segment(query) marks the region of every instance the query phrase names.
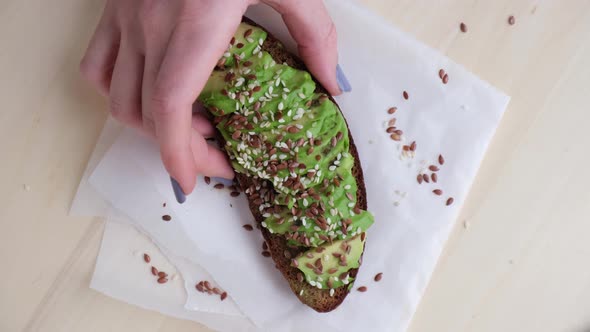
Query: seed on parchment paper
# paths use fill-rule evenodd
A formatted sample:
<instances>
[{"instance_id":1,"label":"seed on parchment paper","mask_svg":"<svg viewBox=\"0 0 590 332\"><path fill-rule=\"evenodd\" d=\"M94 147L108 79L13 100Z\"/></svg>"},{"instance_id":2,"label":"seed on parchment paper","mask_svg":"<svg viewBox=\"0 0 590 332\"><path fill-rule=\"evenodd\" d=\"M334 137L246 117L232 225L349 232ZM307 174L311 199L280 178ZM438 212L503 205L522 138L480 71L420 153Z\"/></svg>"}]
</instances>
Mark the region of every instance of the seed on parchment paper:
<instances>
[{"instance_id":1,"label":"seed on parchment paper","mask_svg":"<svg viewBox=\"0 0 590 332\"><path fill-rule=\"evenodd\" d=\"M223 292L219 289L220 288L214 287L212 291L213 291L214 294L219 295Z\"/></svg>"},{"instance_id":2,"label":"seed on parchment paper","mask_svg":"<svg viewBox=\"0 0 590 332\"><path fill-rule=\"evenodd\" d=\"M468 29L467 28L466 24L462 22L460 24L460 28L461 32L466 33Z\"/></svg>"},{"instance_id":3,"label":"seed on parchment paper","mask_svg":"<svg viewBox=\"0 0 590 332\"><path fill-rule=\"evenodd\" d=\"M387 114L393 114L397 111L397 107L393 107L389 108L387 112L389 113Z\"/></svg>"},{"instance_id":4,"label":"seed on parchment paper","mask_svg":"<svg viewBox=\"0 0 590 332\"><path fill-rule=\"evenodd\" d=\"M151 268L151 272L153 276L154 274L154 276L158 275L158 272L157 267L156 269L153 265Z\"/></svg>"},{"instance_id":5,"label":"seed on parchment paper","mask_svg":"<svg viewBox=\"0 0 590 332\"><path fill-rule=\"evenodd\" d=\"M230 193L231 197L236 197L240 195L240 192L234 191L233 191Z\"/></svg>"},{"instance_id":6,"label":"seed on parchment paper","mask_svg":"<svg viewBox=\"0 0 590 332\"><path fill-rule=\"evenodd\" d=\"M146 253L144 253L143 258L146 263L149 263L151 261L151 257Z\"/></svg>"},{"instance_id":7,"label":"seed on parchment paper","mask_svg":"<svg viewBox=\"0 0 590 332\"><path fill-rule=\"evenodd\" d=\"M407 100L409 99L409 95L407 91L403 91L403 97L406 101Z\"/></svg>"},{"instance_id":8,"label":"seed on parchment paper","mask_svg":"<svg viewBox=\"0 0 590 332\"><path fill-rule=\"evenodd\" d=\"M403 145L402 149L404 150L402 151L410 151L410 146L406 145Z\"/></svg>"},{"instance_id":9,"label":"seed on parchment paper","mask_svg":"<svg viewBox=\"0 0 590 332\"><path fill-rule=\"evenodd\" d=\"M246 224L242 226L245 230L250 231L254 230L253 229L253 226L249 224Z\"/></svg>"},{"instance_id":10,"label":"seed on parchment paper","mask_svg":"<svg viewBox=\"0 0 590 332\"><path fill-rule=\"evenodd\" d=\"M515 17L512 15L511 14L508 18L508 21L509 25L514 25L515 23Z\"/></svg>"},{"instance_id":11,"label":"seed on parchment paper","mask_svg":"<svg viewBox=\"0 0 590 332\"><path fill-rule=\"evenodd\" d=\"M165 201L162 206L165 208L167 205L167 204Z\"/></svg>"},{"instance_id":12,"label":"seed on parchment paper","mask_svg":"<svg viewBox=\"0 0 590 332\"><path fill-rule=\"evenodd\" d=\"M449 79L448 74L445 74L442 79L443 84L447 84Z\"/></svg>"},{"instance_id":13,"label":"seed on parchment paper","mask_svg":"<svg viewBox=\"0 0 590 332\"><path fill-rule=\"evenodd\" d=\"M424 182L429 183L430 183L430 179L428 175L426 174L424 174L422 175Z\"/></svg>"},{"instance_id":14,"label":"seed on parchment paper","mask_svg":"<svg viewBox=\"0 0 590 332\"><path fill-rule=\"evenodd\" d=\"M201 282L200 282L195 286L197 290L197 291L202 292L204 292L204 288L202 280Z\"/></svg>"},{"instance_id":15,"label":"seed on parchment paper","mask_svg":"<svg viewBox=\"0 0 590 332\"><path fill-rule=\"evenodd\" d=\"M220 300L222 301L226 299L227 297L227 292L223 292L220 296Z\"/></svg>"},{"instance_id":16,"label":"seed on parchment paper","mask_svg":"<svg viewBox=\"0 0 590 332\"><path fill-rule=\"evenodd\" d=\"M163 284L167 282L169 280L165 277L161 277L156 281L160 284Z\"/></svg>"},{"instance_id":17,"label":"seed on parchment paper","mask_svg":"<svg viewBox=\"0 0 590 332\"><path fill-rule=\"evenodd\" d=\"M361 292L365 292L367 291L367 287L365 286L361 286L357 288L357 291Z\"/></svg>"},{"instance_id":18,"label":"seed on parchment paper","mask_svg":"<svg viewBox=\"0 0 590 332\"><path fill-rule=\"evenodd\" d=\"M401 136L395 133L392 133L390 136L391 139L395 141L399 141L401 140Z\"/></svg>"},{"instance_id":19,"label":"seed on parchment paper","mask_svg":"<svg viewBox=\"0 0 590 332\"><path fill-rule=\"evenodd\" d=\"M388 127L386 131L386 132L391 134L392 133L396 130L396 127Z\"/></svg>"},{"instance_id":20,"label":"seed on parchment paper","mask_svg":"<svg viewBox=\"0 0 590 332\"><path fill-rule=\"evenodd\" d=\"M162 217L162 221L163 219L164 221L168 222L172 219L170 215L163 215Z\"/></svg>"},{"instance_id":21,"label":"seed on parchment paper","mask_svg":"<svg viewBox=\"0 0 590 332\"><path fill-rule=\"evenodd\" d=\"M439 168L435 165L430 165L429 167L429 171L430 170L434 172L440 171L439 170Z\"/></svg>"},{"instance_id":22,"label":"seed on parchment paper","mask_svg":"<svg viewBox=\"0 0 590 332\"><path fill-rule=\"evenodd\" d=\"M443 78L445 74L445 70L444 69L440 69L438 73L439 78L441 79Z\"/></svg>"},{"instance_id":23,"label":"seed on parchment paper","mask_svg":"<svg viewBox=\"0 0 590 332\"><path fill-rule=\"evenodd\" d=\"M423 180L422 174L418 174L417 177L417 182L420 184L422 184Z\"/></svg>"},{"instance_id":24,"label":"seed on parchment paper","mask_svg":"<svg viewBox=\"0 0 590 332\"><path fill-rule=\"evenodd\" d=\"M205 175L204 180L207 185L209 185L211 180L210 181L210 177L206 176Z\"/></svg>"},{"instance_id":25,"label":"seed on parchment paper","mask_svg":"<svg viewBox=\"0 0 590 332\"><path fill-rule=\"evenodd\" d=\"M453 204L454 200L454 199L453 197L449 197L446 202L446 205L448 206L452 204Z\"/></svg>"},{"instance_id":26,"label":"seed on parchment paper","mask_svg":"<svg viewBox=\"0 0 590 332\"><path fill-rule=\"evenodd\" d=\"M214 185L214 188L217 189L222 189L224 188L224 184L220 183L218 183Z\"/></svg>"},{"instance_id":27,"label":"seed on parchment paper","mask_svg":"<svg viewBox=\"0 0 590 332\"><path fill-rule=\"evenodd\" d=\"M433 192L434 194L439 196L442 195L443 191L440 189L437 189L433 190Z\"/></svg>"},{"instance_id":28,"label":"seed on parchment paper","mask_svg":"<svg viewBox=\"0 0 590 332\"><path fill-rule=\"evenodd\" d=\"M440 165L444 165L445 161L444 157L441 155L443 154L439 154L438 159L438 161Z\"/></svg>"},{"instance_id":29,"label":"seed on parchment paper","mask_svg":"<svg viewBox=\"0 0 590 332\"><path fill-rule=\"evenodd\" d=\"M379 272L381 273L377 273L374 278L375 283L376 282L378 282L382 279L383 273Z\"/></svg>"},{"instance_id":30,"label":"seed on parchment paper","mask_svg":"<svg viewBox=\"0 0 590 332\"><path fill-rule=\"evenodd\" d=\"M396 118L391 118L393 119L389 120L388 125L390 127L394 127L396 123Z\"/></svg>"},{"instance_id":31,"label":"seed on parchment paper","mask_svg":"<svg viewBox=\"0 0 590 332\"><path fill-rule=\"evenodd\" d=\"M164 271L160 271L157 273L158 277L162 278L163 276L164 278L168 276L167 273L163 272Z\"/></svg>"},{"instance_id":32,"label":"seed on parchment paper","mask_svg":"<svg viewBox=\"0 0 590 332\"><path fill-rule=\"evenodd\" d=\"M435 183L437 183L437 175L436 173L432 173L431 176L432 181Z\"/></svg>"},{"instance_id":33,"label":"seed on parchment paper","mask_svg":"<svg viewBox=\"0 0 590 332\"><path fill-rule=\"evenodd\" d=\"M417 145L416 141L413 141L410 146L410 150L413 151L415 151L417 147Z\"/></svg>"}]
</instances>

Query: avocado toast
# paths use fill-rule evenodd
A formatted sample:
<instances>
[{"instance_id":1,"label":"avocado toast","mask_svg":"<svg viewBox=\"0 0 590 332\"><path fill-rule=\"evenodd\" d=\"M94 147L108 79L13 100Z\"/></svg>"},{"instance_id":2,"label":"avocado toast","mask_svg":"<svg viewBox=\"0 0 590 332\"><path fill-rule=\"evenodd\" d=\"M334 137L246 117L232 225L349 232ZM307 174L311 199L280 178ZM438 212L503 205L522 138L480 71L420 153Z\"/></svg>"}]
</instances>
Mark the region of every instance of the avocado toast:
<instances>
[{"instance_id":1,"label":"avocado toast","mask_svg":"<svg viewBox=\"0 0 590 332\"><path fill-rule=\"evenodd\" d=\"M318 82L306 71L303 63L295 56L286 51L280 42L255 23L245 17L198 99L213 117L217 130L217 141L225 150L236 172L236 178L248 197L250 209L262 232L274 261L296 295L302 302L319 312L327 312L336 308L345 298L352 286L361 263L366 238L365 231L373 224L373 216L368 212L362 171L357 151L345 120L334 100Z\"/></svg>"}]
</instances>

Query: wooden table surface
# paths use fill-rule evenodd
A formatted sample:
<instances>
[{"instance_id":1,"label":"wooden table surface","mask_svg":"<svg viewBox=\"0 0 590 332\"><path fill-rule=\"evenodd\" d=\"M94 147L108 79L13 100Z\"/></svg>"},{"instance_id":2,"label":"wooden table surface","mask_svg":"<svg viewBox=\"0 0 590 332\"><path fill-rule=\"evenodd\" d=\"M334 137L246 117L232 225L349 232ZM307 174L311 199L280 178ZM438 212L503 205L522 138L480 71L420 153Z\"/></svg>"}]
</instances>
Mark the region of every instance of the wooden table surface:
<instances>
[{"instance_id":1,"label":"wooden table surface","mask_svg":"<svg viewBox=\"0 0 590 332\"><path fill-rule=\"evenodd\" d=\"M487 155L455 229L411 325L410 332L451 331L564 331L581 332L590 330L590 170L590 103L590 0L504 0L484 1L450 0L438 1L364 0L367 5L421 41L435 47L513 97ZM2 105L0 112L0 260L2 268L0 287L0 331L209 331L196 323L173 319L108 298L88 288L103 228L102 219L68 217L68 208L105 119L106 103L78 75L78 62L102 10L102 0L4 0L0 2L0 93ZM457 33L460 21L467 23L468 33ZM507 24L509 14L517 17L514 27Z\"/></svg>"}]
</instances>

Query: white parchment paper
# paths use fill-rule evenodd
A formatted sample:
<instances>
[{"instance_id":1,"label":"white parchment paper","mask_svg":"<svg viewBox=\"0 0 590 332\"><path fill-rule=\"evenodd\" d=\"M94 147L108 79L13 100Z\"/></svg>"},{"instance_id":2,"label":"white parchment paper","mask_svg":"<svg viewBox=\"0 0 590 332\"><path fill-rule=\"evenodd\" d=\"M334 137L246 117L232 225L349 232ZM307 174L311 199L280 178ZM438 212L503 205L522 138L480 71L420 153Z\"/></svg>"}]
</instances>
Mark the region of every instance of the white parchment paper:
<instances>
[{"instance_id":1,"label":"white parchment paper","mask_svg":"<svg viewBox=\"0 0 590 332\"><path fill-rule=\"evenodd\" d=\"M299 303L271 262L260 255L260 237L243 230L241 225L252 221L243 196L232 198L225 192L200 184L184 205L174 204L168 179L152 143L129 131L124 132L102 159L88 181L112 207L139 224L154 238L167 229L160 219L162 201L168 202L167 213L173 216L173 223L182 227L181 243L161 243L169 252L202 266L231 296L243 314L262 330L277 331L323 330L404 331L416 308L494 132L508 103L508 97L440 54L392 27L380 18L350 1L326 1L339 33L340 62L353 87L353 92L337 98L350 126L363 166L370 210L375 215L376 223L369 231L363 265L357 277L356 286L365 285L369 290L365 293L352 292L338 309L328 314L318 314ZM258 6L249 15L283 40L289 40L279 18L266 8ZM415 177L436 161L439 154L444 154L445 162L438 174L438 183L418 184ZM393 142L386 133L383 124L394 116L398 127L404 131L405 143ZM413 158L403 158L400 145L416 140L418 147ZM444 68L451 78L444 86L438 76L439 68ZM383 280L377 284L371 280L377 272L384 272ZM391 105L399 108L392 117L385 112ZM435 189L443 189L443 196L437 196L431 192ZM447 207L444 202L452 196L455 203ZM409 100L402 99L402 91L408 91Z\"/></svg>"}]
</instances>

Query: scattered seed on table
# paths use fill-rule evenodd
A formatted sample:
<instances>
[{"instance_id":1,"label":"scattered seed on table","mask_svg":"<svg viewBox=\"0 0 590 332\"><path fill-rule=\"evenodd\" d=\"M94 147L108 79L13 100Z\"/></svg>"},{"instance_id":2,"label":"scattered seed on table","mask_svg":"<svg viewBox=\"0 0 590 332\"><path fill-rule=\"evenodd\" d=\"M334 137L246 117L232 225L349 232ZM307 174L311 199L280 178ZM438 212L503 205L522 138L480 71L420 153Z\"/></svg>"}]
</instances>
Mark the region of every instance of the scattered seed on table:
<instances>
[{"instance_id":1,"label":"scattered seed on table","mask_svg":"<svg viewBox=\"0 0 590 332\"><path fill-rule=\"evenodd\" d=\"M465 23L461 22L460 25L460 31L464 33L468 32L467 31L467 27Z\"/></svg>"},{"instance_id":2,"label":"scattered seed on table","mask_svg":"<svg viewBox=\"0 0 590 332\"><path fill-rule=\"evenodd\" d=\"M431 176L432 181L435 183L437 183L437 175L436 173L432 173Z\"/></svg>"},{"instance_id":3,"label":"scattered seed on table","mask_svg":"<svg viewBox=\"0 0 590 332\"><path fill-rule=\"evenodd\" d=\"M514 25L515 23L515 17L512 15L508 17L508 21L509 25Z\"/></svg>"},{"instance_id":4,"label":"scattered seed on table","mask_svg":"<svg viewBox=\"0 0 590 332\"><path fill-rule=\"evenodd\" d=\"M434 165L430 165L429 168L429 170L434 171L432 172L436 172L440 170L439 169L438 167Z\"/></svg>"},{"instance_id":5,"label":"scattered seed on table","mask_svg":"<svg viewBox=\"0 0 590 332\"><path fill-rule=\"evenodd\" d=\"M392 133L396 130L396 127L388 127L386 131L386 132L391 134Z\"/></svg>"},{"instance_id":6,"label":"scattered seed on table","mask_svg":"<svg viewBox=\"0 0 590 332\"><path fill-rule=\"evenodd\" d=\"M236 197L240 195L240 192L234 191L230 193L231 197Z\"/></svg>"},{"instance_id":7,"label":"scattered seed on table","mask_svg":"<svg viewBox=\"0 0 590 332\"><path fill-rule=\"evenodd\" d=\"M211 180L210 181L210 177L206 176L205 175L204 180L207 185L209 185Z\"/></svg>"},{"instance_id":8,"label":"scattered seed on table","mask_svg":"<svg viewBox=\"0 0 590 332\"><path fill-rule=\"evenodd\" d=\"M446 202L446 205L448 206L452 204L453 204L454 200L454 199L453 197L449 197Z\"/></svg>"},{"instance_id":9,"label":"scattered seed on table","mask_svg":"<svg viewBox=\"0 0 590 332\"><path fill-rule=\"evenodd\" d=\"M409 95L407 91L403 91L403 97L406 101L407 100L409 99Z\"/></svg>"},{"instance_id":10,"label":"scattered seed on table","mask_svg":"<svg viewBox=\"0 0 590 332\"><path fill-rule=\"evenodd\" d=\"M156 274L161 278L166 278L168 276L167 273L163 272L164 271L160 271Z\"/></svg>"},{"instance_id":11,"label":"scattered seed on table","mask_svg":"<svg viewBox=\"0 0 590 332\"><path fill-rule=\"evenodd\" d=\"M220 296L220 300L222 301L226 299L227 297L227 292L223 292Z\"/></svg>"},{"instance_id":12,"label":"scattered seed on table","mask_svg":"<svg viewBox=\"0 0 590 332\"><path fill-rule=\"evenodd\" d=\"M447 84L449 79L448 74L446 74L444 75L442 80L443 84Z\"/></svg>"},{"instance_id":13,"label":"scattered seed on table","mask_svg":"<svg viewBox=\"0 0 590 332\"><path fill-rule=\"evenodd\" d=\"M163 284L167 282L169 280L165 277L161 277L156 281L160 284Z\"/></svg>"},{"instance_id":14,"label":"scattered seed on table","mask_svg":"<svg viewBox=\"0 0 590 332\"><path fill-rule=\"evenodd\" d=\"M439 154L438 159L438 161L440 165L444 165L445 161L443 156L441 155L443 154Z\"/></svg>"},{"instance_id":15,"label":"scattered seed on table","mask_svg":"<svg viewBox=\"0 0 590 332\"><path fill-rule=\"evenodd\" d=\"M365 292L367 291L367 287L365 286L361 286L357 288L357 291L361 292Z\"/></svg>"},{"instance_id":16,"label":"scattered seed on table","mask_svg":"<svg viewBox=\"0 0 590 332\"><path fill-rule=\"evenodd\" d=\"M224 184L220 183L218 183L214 185L214 188L217 189L222 189L224 188Z\"/></svg>"},{"instance_id":17,"label":"scattered seed on table","mask_svg":"<svg viewBox=\"0 0 590 332\"><path fill-rule=\"evenodd\" d=\"M392 107L390 108L389 108L387 112L389 113L387 114L394 114L397 110L397 108L396 107Z\"/></svg>"},{"instance_id":18,"label":"scattered seed on table","mask_svg":"<svg viewBox=\"0 0 590 332\"><path fill-rule=\"evenodd\" d=\"M438 73L440 79L441 79L443 78L445 74L445 70L444 69L440 69Z\"/></svg>"},{"instance_id":19,"label":"scattered seed on table","mask_svg":"<svg viewBox=\"0 0 590 332\"><path fill-rule=\"evenodd\" d=\"M396 118L392 118L390 121L389 119L388 126L391 127L395 126L396 122Z\"/></svg>"},{"instance_id":20,"label":"scattered seed on table","mask_svg":"<svg viewBox=\"0 0 590 332\"><path fill-rule=\"evenodd\" d=\"M195 286L198 291L200 292L204 292L204 290L202 282L200 282Z\"/></svg>"},{"instance_id":21,"label":"scattered seed on table","mask_svg":"<svg viewBox=\"0 0 590 332\"><path fill-rule=\"evenodd\" d=\"M153 276L154 274L154 276L158 275L158 272L157 267L156 269L153 265L151 268L151 272Z\"/></svg>"},{"instance_id":22,"label":"scattered seed on table","mask_svg":"<svg viewBox=\"0 0 590 332\"><path fill-rule=\"evenodd\" d=\"M151 257L146 253L144 253L143 258L146 263L149 263L151 261Z\"/></svg>"},{"instance_id":23,"label":"scattered seed on table","mask_svg":"<svg viewBox=\"0 0 590 332\"><path fill-rule=\"evenodd\" d=\"M378 282L382 279L383 273L377 273L374 278L375 283L376 282Z\"/></svg>"},{"instance_id":24,"label":"scattered seed on table","mask_svg":"<svg viewBox=\"0 0 590 332\"><path fill-rule=\"evenodd\" d=\"M219 295L223 292L219 289L220 288L214 287L212 291L213 291L214 294Z\"/></svg>"},{"instance_id":25,"label":"scattered seed on table","mask_svg":"<svg viewBox=\"0 0 590 332\"><path fill-rule=\"evenodd\" d=\"M423 180L422 174L418 174L417 177L417 182L420 184L422 184Z\"/></svg>"},{"instance_id":26,"label":"scattered seed on table","mask_svg":"<svg viewBox=\"0 0 590 332\"><path fill-rule=\"evenodd\" d=\"M410 146L410 150L413 151L415 151L417 147L417 145L416 141L413 141Z\"/></svg>"},{"instance_id":27,"label":"scattered seed on table","mask_svg":"<svg viewBox=\"0 0 590 332\"><path fill-rule=\"evenodd\" d=\"M162 220L163 220L167 222L169 222L171 220L171 216L169 215L164 215L162 216Z\"/></svg>"},{"instance_id":28,"label":"scattered seed on table","mask_svg":"<svg viewBox=\"0 0 590 332\"><path fill-rule=\"evenodd\" d=\"M390 138L394 140L395 141L400 141L401 139L400 135L394 133L390 135Z\"/></svg>"},{"instance_id":29,"label":"scattered seed on table","mask_svg":"<svg viewBox=\"0 0 590 332\"><path fill-rule=\"evenodd\" d=\"M424 181L427 183L430 183L430 179L428 175L427 174L423 174L422 176Z\"/></svg>"},{"instance_id":30,"label":"scattered seed on table","mask_svg":"<svg viewBox=\"0 0 590 332\"><path fill-rule=\"evenodd\" d=\"M249 224L246 224L242 226L245 230L250 231L254 230L253 229L253 226Z\"/></svg>"},{"instance_id":31,"label":"scattered seed on table","mask_svg":"<svg viewBox=\"0 0 590 332\"><path fill-rule=\"evenodd\" d=\"M166 207L167 203L165 201L163 204L163 207Z\"/></svg>"},{"instance_id":32,"label":"scattered seed on table","mask_svg":"<svg viewBox=\"0 0 590 332\"><path fill-rule=\"evenodd\" d=\"M433 192L434 194L439 196L442 195L443 191L440 189L437 189L433 190Z\"/></svg>"},{"instance_id":33,"label":"scattered seed on table","mask_svg":"<svg viewBox=\"0 0 590 332\"><path fill-rule=\"evenodd\" d=\"M402 149L404 150L402 151L410 151L410 146L406 145L403 145Z\"/></svg>"}]
</instances>

